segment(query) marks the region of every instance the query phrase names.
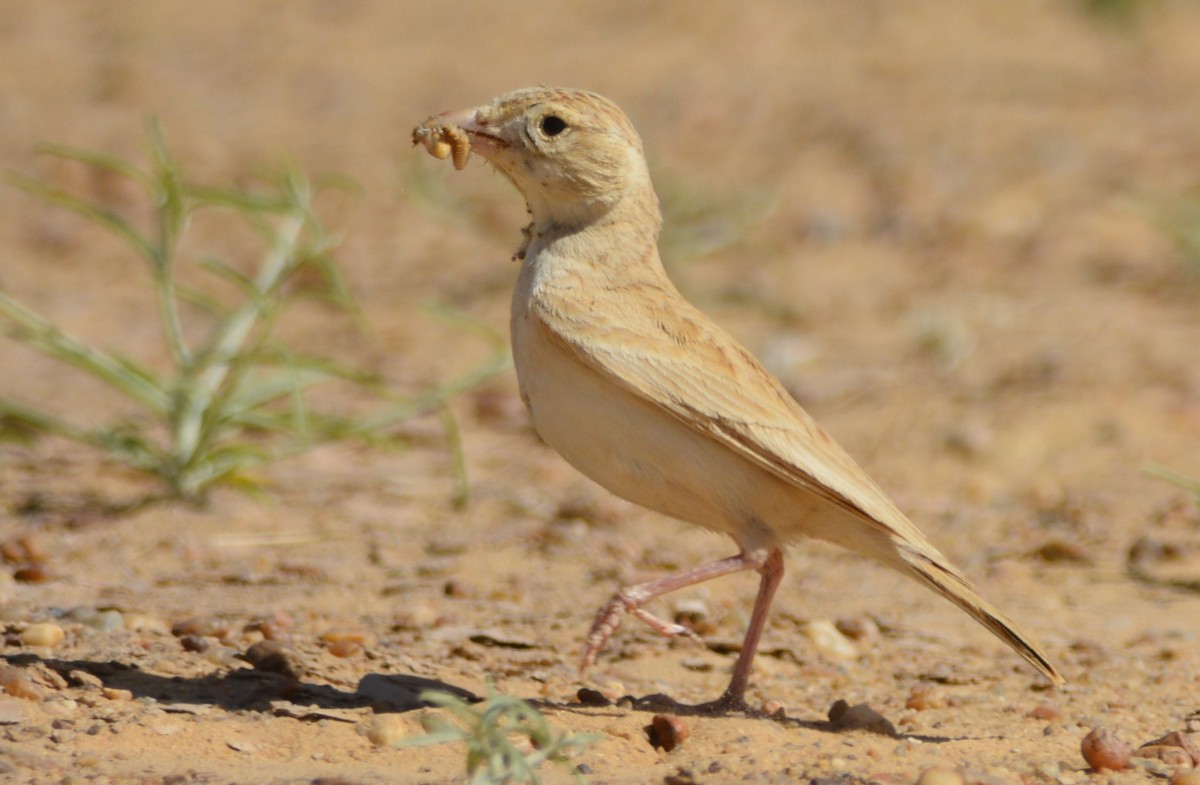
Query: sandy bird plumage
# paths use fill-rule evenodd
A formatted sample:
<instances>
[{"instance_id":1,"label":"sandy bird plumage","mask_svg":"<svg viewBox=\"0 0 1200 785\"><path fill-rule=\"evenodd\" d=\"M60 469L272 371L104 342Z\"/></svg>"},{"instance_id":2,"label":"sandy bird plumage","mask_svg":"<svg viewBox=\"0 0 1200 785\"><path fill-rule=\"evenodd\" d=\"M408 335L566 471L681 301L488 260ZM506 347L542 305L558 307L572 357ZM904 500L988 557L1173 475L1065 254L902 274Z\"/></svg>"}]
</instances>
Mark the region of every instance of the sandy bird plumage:
<instances>
[{"instance_id":1,"label":"sandy bird plumage","mask_svg":"<svg viewBox=\"0 0 1200 785\"><path fill-rule=\"evenodd\" d=\"M685 630L650 614L641 607L652 597L715 577L748 569L760 572L760 588L745 641L726 692L707 709L743 708L751 665L774 592L783 574L782 548L803 536L833 542L907 574L952 601L1004 641L1054 683L1062 678L1036 645L978 593L849 456L812 419L753 355L679 294L661 264L656 243L662 220L638 135L620 108L598 94L572 89L529 88L510 93L480 107L431 117L413 136L430 147L467 137L471 148L509 178L525 197L531 214L511 315L513 353L521 392L539 435L572 465L615 494L646 507L732 537L740 553L717 562L619 591L598 613L585 646L584 665L590 664L628 611L667 635Z\"/></svg>"}]
</instances>

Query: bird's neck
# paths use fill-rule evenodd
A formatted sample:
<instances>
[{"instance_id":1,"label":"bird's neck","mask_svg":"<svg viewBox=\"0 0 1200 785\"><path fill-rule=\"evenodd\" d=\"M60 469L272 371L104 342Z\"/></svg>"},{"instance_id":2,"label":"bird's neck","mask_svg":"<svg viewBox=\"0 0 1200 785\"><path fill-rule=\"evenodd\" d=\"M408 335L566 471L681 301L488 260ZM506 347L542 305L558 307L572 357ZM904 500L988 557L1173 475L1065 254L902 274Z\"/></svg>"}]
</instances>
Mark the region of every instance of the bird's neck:
<instances>
[{"instance_id":1,"label":"bird's neck","mask_svg":"<svg viewBox=\"0 0 1200 785\"><path fill-rule=\"evenodd\" d=\"M657 197L650 188L631 194L627 194L605 209L569 211L561 209L540 209L541 205L529 204L532 217L525 250L549 249L557 256L572 258L596 258L599 264L599 255L610 256L614 254L631 259L644 259L651 254L657 258L657 242L662 223Z\"/></svg>"}]
</instances>

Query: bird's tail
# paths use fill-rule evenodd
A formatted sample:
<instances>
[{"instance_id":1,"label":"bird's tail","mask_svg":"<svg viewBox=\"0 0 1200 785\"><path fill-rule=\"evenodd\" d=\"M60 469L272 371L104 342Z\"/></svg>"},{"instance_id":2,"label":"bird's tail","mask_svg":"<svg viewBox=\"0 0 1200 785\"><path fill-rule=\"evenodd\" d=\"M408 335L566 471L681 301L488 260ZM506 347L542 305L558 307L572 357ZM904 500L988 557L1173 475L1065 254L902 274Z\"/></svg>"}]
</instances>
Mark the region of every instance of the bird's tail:
<instances>
[{"instance_id":1,"label":"bird's tail","mask_svg":"<svg viewBox=\"0 0 1200 785\"><path fill-rule=\"evenodd\" d=\"M1055 684L1062 684L1065 680L1035 643L1034 643L997 609L982 598L968 580L960 574L943 559L938 559L914 549L902 548L901 552L905 562L904 571L952 602L974 618Z\"/></svg>"}]
</instances>

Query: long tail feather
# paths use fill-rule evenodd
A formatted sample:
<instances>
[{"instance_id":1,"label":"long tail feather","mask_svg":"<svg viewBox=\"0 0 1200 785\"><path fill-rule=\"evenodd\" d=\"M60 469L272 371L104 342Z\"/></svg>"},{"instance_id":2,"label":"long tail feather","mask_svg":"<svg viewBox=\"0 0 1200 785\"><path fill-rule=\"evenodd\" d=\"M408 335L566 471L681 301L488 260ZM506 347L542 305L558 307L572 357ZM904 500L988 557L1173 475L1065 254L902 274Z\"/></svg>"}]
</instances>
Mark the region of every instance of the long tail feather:
<instances>
[{"instance_id":1,"label":"long tail feather","mask_svg":"<svg viewBox=\"0 0 1200 785\"><path fill-rule=\"evenodd\" d=\"M908 573L952 602L975 619L1055 684L1062 684L1065 680L1036 644L997 609L981 597L972 584L946 563L929 558L926 554L906 549L904 553Z\"/></svg>"}]
</instances>

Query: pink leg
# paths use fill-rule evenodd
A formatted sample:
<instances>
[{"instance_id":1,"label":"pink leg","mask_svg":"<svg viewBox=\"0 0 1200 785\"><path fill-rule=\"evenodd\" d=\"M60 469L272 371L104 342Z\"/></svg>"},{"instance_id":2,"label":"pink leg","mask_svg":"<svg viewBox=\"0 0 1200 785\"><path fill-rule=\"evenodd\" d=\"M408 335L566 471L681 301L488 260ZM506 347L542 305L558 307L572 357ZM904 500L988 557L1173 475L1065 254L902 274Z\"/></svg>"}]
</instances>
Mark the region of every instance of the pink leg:
<instances>
[{"instance_id":1,"label":"pink leg","mask_svg":"<svg viewBox=\"0 0 1200 785\"><path fill-rule=\"evenodd\" d=\"M757 570L761 575L760 585L740 654L735 664L731 680L722 696L705 707L720 711L747 709L744 698L752 665L766 622L771 603L784 574L782 552L777 548L771 550Z\"/></svg>"},{"instance_id":2,"label":"pink leg","mask_svg":"<svg viewBox=\"0 0 1200 785\"><path fill-rule=\"evenodd\" d=\"M596 656L619 626L624 613L632 613L660 633L668 635L684 634L689 632L682 626L663 621L641 609L643 604L661 595L722 576L753 569L762 576L750 623L729 685L721 698L704 706L718 711L745 708L744 697L752 664L765 624L771 601L784 573L782 553L777 547L744 553L664 578L624 588L618 592L600 609L589 632L581 664L581 671L593 664Z\"/></svg>"}]
</instances>

